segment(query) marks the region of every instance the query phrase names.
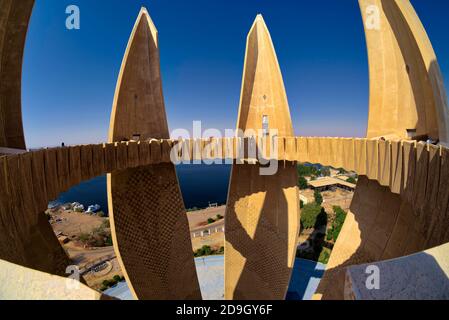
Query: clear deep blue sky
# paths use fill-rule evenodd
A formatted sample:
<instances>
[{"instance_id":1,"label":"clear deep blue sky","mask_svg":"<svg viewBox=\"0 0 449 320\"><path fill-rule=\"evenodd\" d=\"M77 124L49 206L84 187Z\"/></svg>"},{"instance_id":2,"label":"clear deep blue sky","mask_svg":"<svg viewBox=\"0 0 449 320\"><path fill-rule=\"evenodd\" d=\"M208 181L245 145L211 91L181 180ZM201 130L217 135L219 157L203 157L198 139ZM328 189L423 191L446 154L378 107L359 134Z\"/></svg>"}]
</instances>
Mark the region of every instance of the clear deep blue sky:
<instances>
[{"instance_id":1,"label":"clear deep blue sky","mask_svg":"<svg viewBox=\"0 0 449 320\"><path fill-rule=\"evenodd\" d=\"M202 120L204 128L236 128L246 37L256 15L262 13L271 33L283 74L296 134L328 136L365 136L369 86L366 46L359 8L356 0L289 1L281 0L99 0L36 0L26 46L23 74L23 113L27 147L57 146L63 141L67 144L93 143L106 141L112 103L118 73L131 30L141 6L146 6L159 31L164 92L170 128L191 128L193 120ZM435 49L447 84L449 80L449 43L447 33L449 29L449 0L411 0L425 26ZM81 11L81 30L70 31L65 28L65 8L72 3L78 5Z\"/></svg>"}]
</instances>

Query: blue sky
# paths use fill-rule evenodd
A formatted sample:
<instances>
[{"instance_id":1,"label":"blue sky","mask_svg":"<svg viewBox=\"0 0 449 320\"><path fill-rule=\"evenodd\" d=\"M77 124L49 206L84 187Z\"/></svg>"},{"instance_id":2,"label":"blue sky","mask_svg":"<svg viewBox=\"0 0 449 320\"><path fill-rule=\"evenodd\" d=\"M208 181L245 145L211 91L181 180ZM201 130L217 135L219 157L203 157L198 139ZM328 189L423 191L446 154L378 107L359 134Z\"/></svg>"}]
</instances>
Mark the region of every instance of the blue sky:
<instances>
[{"instance_id":1,"label":"blue sky","mask_svg":"<svg viewBox=\"0 0 449 320\"><path fill-rule=\"evenodd\" d=\"M283 74L296 134L328 136L365 136L368 109L368 66L365 39L357 0L288 1L282 0L98 0L36 0L26 46L23 74L23 117L28 147L57 146L63 141L68 145L106 141L112 103L118 73L129 36L141 6L146 6L159 31L164 92L170 128L192 128L192 121L201 120L204 128L236 128L246 37L256 15L262 13L271 33ZM449 29L449 0L411 0L432 41L447 83L449 79L449 43L447 33ZM71 4L79 5L81 13L81 29L69 31L65 27L65 8Z\"/></svg>"}]
</instances>

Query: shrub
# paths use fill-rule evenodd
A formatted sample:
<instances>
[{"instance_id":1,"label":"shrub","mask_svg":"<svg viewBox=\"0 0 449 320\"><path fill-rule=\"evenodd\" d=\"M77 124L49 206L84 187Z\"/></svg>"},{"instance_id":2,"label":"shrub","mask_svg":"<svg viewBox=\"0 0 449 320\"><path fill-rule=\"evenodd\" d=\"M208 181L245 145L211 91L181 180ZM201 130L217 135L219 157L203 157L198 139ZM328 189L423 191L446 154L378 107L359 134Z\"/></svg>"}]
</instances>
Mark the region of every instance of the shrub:
<instances>
[{"instance_id":1,"label":"shrub","mask_svg":"<svg viewBox=\"0 0 449 320\"><path fill-rule=\"evenodd\" d=\"M338 206L334 206L333 209L336 215L336 218L333 224L331 229L328 232L327 239L328 241L332 240L336 242L338 238L345 221L347 214L342 208Z\"/></svg>"},{"instance_id":2,"label":"shrub","mask_svg":"<svg viewBox=\"0 0 449 320\"><path fill-rule=\"evenodd\" d=\"M207 222L209 223L207 224L211 224L215 222L215 220L211 218L209 218Z\"/></svg>"},{"instance_id":3,"label":"shrub","mask_svg":"<svg viewBox=\"0 0 449 320\"><path fill-rule=\"evenodd\" d=\"M303 209L304 207L304 201L300 200L300 209Z\"/></svg>"},{"instance_id":4,"label":"shrub","mask_svg":"<svg viewBox=\"0 0 449 320\"><path fill-rule=\"evenodd\" d=\"M220 249L218 250L214 250L209 246L206 245L194 252L194 257L211 256L209 255L223 254L224 252L224 247L220 247Z\"/></svg>"},{"instance_id":5,"label":"shrub","mask_svg":"<svg viewBox=\"0 0 449 320\"><path fill-rule=\"evenodd\" d=\"M224 218L222 215L218 214L217 216L217 220L220 220Z\"/></svg>"},{"instance_id":6,"label":"shrub","mask_svg":"<svg viewBox=\"0 0 449 320\"><path fill-rule=\"evenodd\" d=\"M314 195L316 204L321 205L323 203L323 199L321 194L319 190L315 190Z\"/></svg>"},{"instance_id":7,"label":"shrub","mask_svg":"<svg viewBox=\"0 0 449 320\"><path fill-rule=\"evenodd\" d=\"M204 245L206 246L204 246L196 251L194 255L196 257L206 256L211 255L213 251L212 250L210 246Z\"/></svg>"},{"instance_id":8,"label":"shrub","mask_svg":"<svg viewBox=\"0 0 449 320\"><path fill-rule=\"evenodd\" d=\"M329 249L325 248L324 247L318 259L318 263L319 262L323 264L328 264L331 253Z\"/></svg>"},{"instance_id":9,"label":"shrub","mask_svg":"<svg viewBox=\"0 0 449 320\"><path fill-rule=\"evenodd\" d=\"M79 238L79 240L83 242L87 242L90 238L90 235L86 233L81 233L78 238Z\"/></svg>"},{"instance_id":10,"label":"shrub","mask_svg":"<svg viewBox=\"0 0 449 320\"><path fill-rule=\"evenodd\" d=\"M120 275L116 275L112 278L115 280L113 281L120 282L122 281L122 277L118 276Z\"/></svg>"},{"instance_id":11,"label":"shrub","mask_svg":"<svg viewBox=\"0 0 449 320\"><path fill-rule=\"evenodd\" d=\"M105 241L105 245L111 247L109 246L113 246L113 242L112 237L110 234L106 239Z\"/></svg>"},{"instance_id":12,"label":"shrub","mask_svg":"<svg viewBox=\"0 0 449 320\"><path fill-rule=\"evenodd\" d=\"M95 214L99 217L106 217L106 214L102 211L100 211Z\"/></svg>"},{"instance_id":13,"label":"shrub","mask_svg":"<svg viewBox=\"0 0 449 320\"><path fill-rule=\"evenodd\" d=\"M347 180L348 183L356 184L357 182L353 177L349 177Z\"/></svg>"},{"instance_id":14,"label":"shrub","mask_svg":"<svg viewBox=\"0 0 449 320\"><path fill-rule=\"evenodd\" d=\"M298 187L302 190L304 190L308 188L308 183L306 179L302 176L300 176L298 180Z\"/></svg>"},{"instance_id":15,"label":"shrub","mask_svg":"<svg viewBox=\"0 0 449 320\"><path fill-rule=\"evenodd\" d=\"M319 175L319 171L316 166L310 165L300 164L299 163L297 167L298 173L298 175L302 177L315 175L315 176Z\"/></svg>"},{"instance_id":16,"label":"shrub","mask_svg":"<svg viewBox=\"0 0 449 320\"><path fill-rule=\"evenodd\" d=\"M111 228L110 227L110 223L109 219L104 221L103 222L100 228L105 229Z\"/></svg>"},{"instance_id":17,"label":"shrub","mask_svg":"<svg viewBox=\"0 0 449 320\"><path fill-rule=\"evenodd\" d=\"M313 204L308 204L304 205L304 206L301 213L301 224L305 229L309 229L315 227L317 220L318 216L321 212L321 206L315 203L311 203Z\"/></svg>"}]
</instances>

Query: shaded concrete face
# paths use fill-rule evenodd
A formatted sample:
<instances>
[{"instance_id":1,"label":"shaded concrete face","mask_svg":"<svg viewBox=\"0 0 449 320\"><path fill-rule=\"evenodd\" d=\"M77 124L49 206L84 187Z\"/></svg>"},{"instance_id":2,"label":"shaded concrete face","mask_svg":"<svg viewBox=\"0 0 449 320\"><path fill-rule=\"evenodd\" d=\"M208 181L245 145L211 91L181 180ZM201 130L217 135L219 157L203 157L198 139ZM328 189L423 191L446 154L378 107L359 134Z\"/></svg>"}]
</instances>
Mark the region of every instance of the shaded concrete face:
<instances>
[{"instance_id":1,"label":"shaded concrete face","mask_svg":"<svg viewBox=\"0 0 449 320\"><path fill-rule=\"evenodd\" d=\"M186 213L174 166L171 162L127 169L114 171L108 175L108 196L110 217L115 250L133 295L139 299L202 299L195 268ZM147 140L151 138L169 138L160 71L157 31L146 10L142 8L134 28L123 61L118 81L110 125L110 143L136 139ZM135 166L139 165L138 145L135 143L136 161Z\"/></svg>"},{"instance_id":2,"label":"shaded concrete face","mask_svg":"<svg viewBox=\"0 0 449 320\"><path fill-rule=\"evenodd\" d=\"M361 265L348 267L346 274L345 299L352 300L449 300L449 257L447 253L449 249L449 244L441 246L409 256L375 263L368 265ZM369 290L366 284L373 286L377 286L378 290ZM374 272L377 272L378 279L368 278L370 275L374 275ZM376 271L367 274L368 269ZM372 269L374 265L377 269Z\"/></svg>"},{"instance_id":3,"label":"shaded concrete face","mask_svg":"<svg viewBox=\"0 0 449 320\"><path fill-rule=\"evenodd\" d=\"M261 176L259 165L244 165L234 164L232 171L227 204L226 220L225 265L225 298L229 300L234 299L260 300L277 299L285 299L292 271L296 249L296 242L299 231L299 195L297 187L297 171L295 162L279 163L279 170L274 176ZM238 128L243 130L252 129L261 131L264 117L268 119L269 129L277 129L280 136L293 136L293 131L288 104L281 73L269 32L262 17L258 15L248 36L238 124Z\"/></svg>"},{"instance_id":4,"label":"shaded concrete face","mask_svg":"<svg viewBox=\"0 0 449 320\"><path fill-rule=\"evenodd\" d=\"M28 25L34 3L34 0L25 0L21 1L11 0L2 0L0 7L0 148L3 147L17 149L25 149L25 141L22 122L21 96L22 61Z\"/></svg>"},{"instance_id":5,"label":"shaded concrete face","mask_svg":"<svg viewBox=\"0 0 449 320\"><path fill-rule=\"evenodd\" d=\"M48 202L44 204L37 200L45 187L37 181L31 184L33 173L43 169L44 159L34 158L30 154L0 159L0 187L2 200L0 200L0 258L30 268L53 274L65 275L65 268L69 264L69 260L57 239L43 212L47 207ZM26 36L34 0L17 1L13 0L2 0L0 4L0 148L25 149L25 142L22 124L21 103L21 88L22 62Z\"/></svg>"}]
</instances>

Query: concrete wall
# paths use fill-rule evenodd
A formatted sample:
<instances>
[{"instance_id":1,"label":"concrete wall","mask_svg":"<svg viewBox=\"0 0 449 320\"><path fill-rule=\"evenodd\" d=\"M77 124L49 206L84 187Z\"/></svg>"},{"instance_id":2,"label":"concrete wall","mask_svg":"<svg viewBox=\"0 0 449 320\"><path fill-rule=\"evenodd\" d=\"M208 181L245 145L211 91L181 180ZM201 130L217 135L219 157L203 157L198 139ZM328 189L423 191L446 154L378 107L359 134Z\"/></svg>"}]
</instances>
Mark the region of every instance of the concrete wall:
<instances>
[{"instance_id":1,"label":"concrete wall","mask_svg":"<svg viewBox=\"0 0 449 320\"><path fill-rule=\"evenodd\" d=\"M25 149L25 142L22 122L21 99L21 90L22 62L26 37L30 15L34 4L34 0L2 0L0 7L0 147L20 149Z\"/></svg>"}]
</instances>

